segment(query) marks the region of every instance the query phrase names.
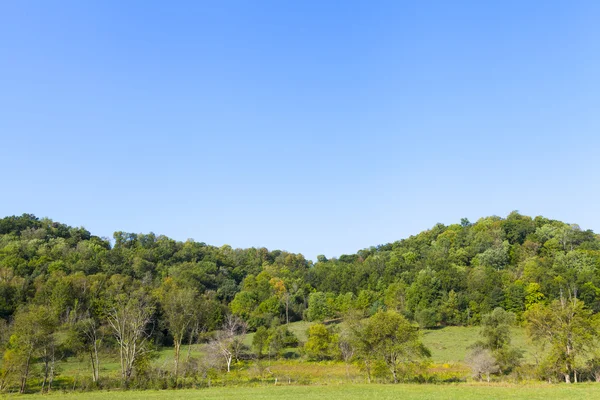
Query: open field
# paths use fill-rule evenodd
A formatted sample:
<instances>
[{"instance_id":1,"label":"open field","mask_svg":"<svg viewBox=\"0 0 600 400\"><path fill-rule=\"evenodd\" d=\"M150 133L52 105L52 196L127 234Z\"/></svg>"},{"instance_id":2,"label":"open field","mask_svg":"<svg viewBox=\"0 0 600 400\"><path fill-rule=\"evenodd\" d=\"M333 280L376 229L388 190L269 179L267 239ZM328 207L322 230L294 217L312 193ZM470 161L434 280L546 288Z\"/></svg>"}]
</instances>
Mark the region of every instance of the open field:
<instances>
[{"instance_id":1,"label":"open field","mask_svg":"<svg viewBox=\"0 0 600 400\"><path fill-rule=\"evenodd\" d=\"M169 392L169 397L176 394L192 398L199 393L207 394L214 393L222 393L215 387L224 386L232 388L226 390L241 390L233 388L241 385L247 387L255 385L272 387L276 381L280 384L291 385L292 391L299 390L303 385L328 386L351 385L357 392L361 392L362 384L366 383L366 377L357 364L347 364L337 361L307 362L301 355L300 349L291 348L286 350L288 359L264 359L259 362L253 361L246 361L233 365L231 373L211 377L213 388L199 392L189 392L183 391ZM471 345L479 339L479 327L446 327L439 329L423 331L423 342L431 349L432 362L424 378L436 382L445 382L444 388L451 388L447 382L470 381L470 370L463 362ZM82 387L82 380L89 380L89 367L87 359L72 358L59 364L58 373L54 389ZM120 368L118 358L104 356L101 360L101 377L107 379L118 379ZM533 347L528 343L523 328L515 328L513 332L513 344L525 350L526 361L532 361ZM157 367L168 370L173 367L173 348L162 348L152 362ZM306 331L311 324L307 322L290 323L290 329L302 341L306 341ZM193 345L191 355L201 360L205 357L205 345ZM28 390L34 393L40 389L39 373L29 381ZM466 393L478 393L484 389L478 386L471 387L463 383ZM371 385L369 390L381 387L385 395L390 389L386 386ZM186 358L188 347L182 346L182 358ZM246 344L251 344L252 334L248 334L245 340ZM208 381L202 380L194 385L207 386ZM127 398L125 394L118 394L119 398ZM404 386L410 392L412 386ZM414 386L418 388L426 388L429 386ZM496 386L500 392L504 390ZM422 389L426 391L435 389ZM319 390L329 390L325 388Z\"/></svg>"},{"instance_id":2,"label":"open field","mask_svg":"<svg viewBox=\"0 0 600 400\"><path fill-rule=\"evenodd\" d=\"M463 363L469 347L479 339L479 327L447 327L440 329L423 331L423 343L431 349L433 363L439 366L449 364L451 370L464 370L467 377L467 369ZM277 376L282 378L291 376L294 381L330 383L333 381L350 379L355 382L362 382L364 377L354 365L348 366L339 362L315 363L308 363L299 358L289 360L265 360L264 364L268 364L270 376ZM89 367L86 360L71 359L60 364L60 375L64 377L73 376L87 376ZM525 360L530 362L533 349L526 338L523 328L514 328L513 333L513 344L525 350ZM119 360L113 357L101 359L101 375L108 376L117 376L119 369ZM157 359L152 362L156 365L166 368L171 368L173 357L173 348L164 348L159 351ZM306 331L311 323L301 321L290 324L290 330L302 341L306 341ZM191 355L202 359L204 350L204 345L194 345L192 349ZM245 366L241 372L236 367L233 372L237 372L244 376L253 375L252 368ZM300 356L298 349L288 349L295 358ZM251 345L253 332L244 339L247 345ZM187 346L182 346L182 358L187 354Z\"/></svg>"},{"instance_id":3,"label":"open field","mask_svg":"<svg viewBox=\"0 0 600 400\"><path fill-rule=\"evenodd\" d=\"M423 343L431 350L433 363L459 363L463 362L472 344L481 339L479 335L480 327L472 326L468 327L456 326L451 326L438 329L423 330L422 335ZM524 329L520 327L516 327L512 329L512 345L523 350L526 362L534 361L532 356L536 352L532 345L528 340ZM294 322L289 324L289 330L295 334L301 342L305 342L307 339L306 331L312 323L304 321ZM246 336L244 343L250 346L252 342L253 332Z\"/></svg>"},{"instance_id":4,"label":"open field","mask_svg":"<svg viewBox=\"0 0 600 400\"><path fill-rule=\"evenodd\" d=\"M390 385L373 384L369 385L355 385L251 387L247 388L235 387L192 390L160 391L98 392L65 394L56 392L49 395L7 395L2 398L30 400L45 399L90 400L110 399L119 400L190 400L194 399L213 400L223 399L240 400L246 399L261 400L329 399L342 398L346 400L365 399L389 400L402 398L419 400L432 399L511 399L544 400L559 399L563 400L574 399L600 399L600 385L591 384L563 385L478 385L466 384L444 385Z\"/></svg>"},{"instance_id":5,"label":"open field","mask_svg":"<svg viewBox=\"0 0 600 400\"><path fill-rule=\"evenodd\" d=\"M432 356L432 361L436 363L458 363L463 362L469 351L469 346L481 339L479 334L481 327L469 327L451 326L440 329L428 330L423 330L423 343L431 350ZM535 349L528 340L524 328L512 328L512 345L523 350L526 362L531 362Z\"/></svg>"}]
</instances>

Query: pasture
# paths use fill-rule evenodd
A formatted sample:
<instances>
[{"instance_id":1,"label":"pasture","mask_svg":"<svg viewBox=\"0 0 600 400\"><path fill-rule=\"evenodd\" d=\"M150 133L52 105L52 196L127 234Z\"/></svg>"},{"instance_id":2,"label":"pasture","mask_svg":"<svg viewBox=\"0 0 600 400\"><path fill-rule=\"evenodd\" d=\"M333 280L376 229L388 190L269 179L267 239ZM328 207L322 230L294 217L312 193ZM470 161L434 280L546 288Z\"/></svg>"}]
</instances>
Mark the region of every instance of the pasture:
<instances>
[{"instance_id":1,"label":"pasture","mask_svg":"<svg viewBox=\"0 0 600 400\"><path fill-rule=\"evenodd\" d=\"M474 400L485 399L567 400L572 399L600 399L600 386L594 384L558 385L535 384L537 385L477 384L429 385L401 384L397 385L387 384L353 384L349 385L305 386L272 386L215 388L191 390L107 392L65 393L55 392L49 395L4 395L5 399L39 400L43 399L86 400L99 400L103 399L118 400L191 400L195 399L210 400L242 400L246 399L261 400L331 399L340 398L347 400L369 399L386 400L398 399L409 400L452 399Z\"/></svg>"}]
</instances>

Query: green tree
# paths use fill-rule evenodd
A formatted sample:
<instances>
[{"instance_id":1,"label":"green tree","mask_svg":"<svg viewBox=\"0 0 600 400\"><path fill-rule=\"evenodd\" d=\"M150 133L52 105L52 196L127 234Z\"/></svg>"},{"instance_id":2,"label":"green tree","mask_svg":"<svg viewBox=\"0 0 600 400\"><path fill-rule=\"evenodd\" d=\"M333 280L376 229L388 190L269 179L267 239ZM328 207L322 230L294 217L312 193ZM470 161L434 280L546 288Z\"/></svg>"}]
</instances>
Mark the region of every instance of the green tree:
<instances>
[{"instance_id":1,"label":"green tree","mask_svg":"<svg viewBox=\"0 0 600 400\"><path fill-rule=\"evenodd\" d=\"M163 310L169 331L173 337L174 349L175 353L174 358L174 374L176 385L178 381L181 346L186 335L191 334L190 330L195 316L194 314L197 294L195 290L190 288L178 288L169 280L164 282L159 294L160 303Z\"/></svg>"},{"instance_id":2,"label":"green tree","mask_svg":"<svg viewBox=\"0 0 600 400\"><path fill-rule=\"evenodd\" d=\"M441 290L440 282L435 271L430 268L421 270L417 273L415 281L411 285L407 292L407 308L422 328L427 328L436 326L439 321L439 312L438 314L439 305L438 301L441 296Z\"/></svg>"},{"instance_id":3,"label":"green tree","mask_svg":"<svg viewBox=\"0 0 600 400\"><path fill-rule=\"evenodd\" d=\"M528 332L531 338L545 350L547 355L544 364L547 369L547 373L560 373L564 378L565 382L570 383L572 376L576 383L578 379L577 368L585 354L591 354L596 347L595 339L598 334L597 326L594 322L591 311L585 308L583 302L574 298L568 299L553 300L549 305L535 304L525 313Z\"/></svg>"},{"instance_id":4,"label":"green tree","mask_svg":"<svg viewBox=\"0 0 600 400\"><path fill-rule=\"evenodd\" d=\"M310 326L307 332L308 338L304 348L306 353L310 359L317 360L323 360L331 358L333 355L333 350L336 346L337 338L324 324L317 323Z\"/></svg>"},{"instance_id":5,"label":"green tree","mask_svg":"<svg viewBox=\"0 0 600 400\"><path fill-rule=\"evenodd\" d=\"M335 316L334 311L331 306L326 293L320 292L314 292L309 295L307 313L307 317L309 321L322 321L328 318L331 318Z\"/></svg>"},{"instance_id":6,"label":"green tree","mask_svg":"<svg viewBox=\"0 0 600 400\"><path fill-rule=\"evenodd\" d=\"M499 307L494 309L491 313L482 316L481 325L481 335L484 339L484 347L493 350L499 350L510 344L511 338L511 327L516 323L516 317L514 313L505 311L505 310Z\"/></svg>"},{"instance_id":7,"label":"green tree","mask_svg":"<svg viewBox=\"0 0 600 400\"><path fill-rule=\"evenodd\" d=\"M369 339L371 350L388 368L392 376L394 383L398 382L401 367L418 366L424 360L430 357L430 352L421 342L418 328L410 323L405 317L394 311L380 311L368 319L364 326L362 336Z\"/></svg>"},{"instance_id":8,"label":"green tree","mask_svg":"<svg viewBox=\"0 0 600 400\"><path fill-rule=\"evenodd\" d=\"M269 335L269 330L263 326L259 326L253 336L252 345L254 352L259 359L262 358L268 343Z\"/></svg>"},{"instance_id":9,"label":"green tree","mask_svg":"<svg viewBox=\"0 0 600 400\"><path fill-rule=\"evenodd\" d=\"M70 327L69 336L69 340L71 349L78 353L83 354L89 358L92 375L92 382L97 383L100 377L100 360L99 353L105 336L106 326L101 324L101 322L88 312L82 316L79 320L73 322Z\"/></svg>"},{"instance_id":10,"label":"green tree","mask_svg":"<svg viewBox=\"0 0 600 400\"><path fill-rule=\"evenodd\" d=\"M32 365L37 356L47 362L51 360L51 353L55 346L55 338L54 334L57 327L57 322L55 318L55 314L47 307L43 306L29 306L21 309L16 313L13 325L8 347L9 354L4 357L13 365L20 375L20 394L25 392ZM47 382L49 371L48 364L45 364L44 377L44 383Z\"/></svg>"},{"instance_id":11,"label":"green tree","mask_svg":"<svg viewBox=\"0 0 600 400\"><path fill-rule=\"evenodd\" d=\"M108 323L119 346L119 350L122 382L126 387L129 383L135 366L151 355L151 349L149 341L152 332L149 328L154 313L155 307L153 299L142 289L138 289L130 293L122 292L114 298L106 312L106 318Z\"/></svg>"},{"instance_id":12,"label":"green tree","mask_svg":"<svg viewBox=\"0 0 600 400\"><path fill-rule=\"evenodd\" d=\"M511 347L511 328L516 324L516 315L512 312L508 312L499 307L491 312L482 316L480 333L484 342L475 344L475 349L472 355L474 364L478 365L477 361L481 361L485 360L487 356L478 350L478 348L489 350L499 366L498 370L507 373L520 364L523 354L522 350Z\"/></svg>"},{"instance_id":13,"label":"green tree","mask_svg":"<svg viewBox=\"0 0 600 400\"><path fill-rule=\"evenodd\" d=\"M536 304L543 302L545 298L544 294L542 293L540 285L538 283L532 282L527 285L525 291L526 292L525 299L525 307L527 311Z\"/></svg>"},{"instance_id":14,"label":"green tree","mask_svg":"<svg viewBox=\"0 0 600 400\"><path fill-rule=\"evenodd\" d=\"M384 303L387 309L394 310L398 312L402 312L405 310L406 300L406 284L402 281L391 283L387 288L384 293Z\"/></svg>"}]
</instances>

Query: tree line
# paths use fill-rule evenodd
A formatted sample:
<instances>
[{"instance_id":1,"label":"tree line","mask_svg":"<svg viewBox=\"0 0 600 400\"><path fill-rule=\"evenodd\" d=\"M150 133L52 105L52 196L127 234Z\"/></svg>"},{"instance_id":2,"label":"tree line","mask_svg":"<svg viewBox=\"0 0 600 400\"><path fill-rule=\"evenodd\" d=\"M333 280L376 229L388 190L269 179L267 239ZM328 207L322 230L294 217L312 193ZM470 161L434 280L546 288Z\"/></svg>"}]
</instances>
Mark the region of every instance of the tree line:
<instances>
[{"instance_id":1,"label":"tree line","mask_svg":"<svg viewBox=\"0 0 600 400\"><path fill-rule=\"evenodd\" d=\"M172 345L175 359L164 380L176 386L192 367L204 377L212 365L227 371L250 353L241 340L246 332L254 332L252 348L255 357L278 357L286 347L301 346L308 360L334 359L359 363L370 379L372 368L384 370L394 382L423 367L429 352L419 341L419 329L458 325L481 325L484 339L471 352L469 361L477 378L510 371L520 364L519 350L511 348L506 326L525 324L532 339L544 349L544 358L536 361L540 379L581 380L582 373L592 376L596 370L597 314L600 309L600 238L590 230L542 217L533 218L514 212L503 218L494 216L447 226L440 224L409 238L329 259L319 255L314 263L300 254L262 248L236 249L229 246L216 247L191 240L180 242L161 235L115 232L111 240L92 235L89 231L28 214L0 219L0 344L4 353L0 373L0 390L15 384L24 392L33 370L41 382L42 391L52 387L58 365L71 356L85 357L92 384L101 384L101 364L107 353L119 360L121 385L128 386L147 377L158 348ZM300 345L285 325L298 320L313 321L306 343ZM190 354L191 344L203 342L210 351L203 365ZM337 327L322 322L338 319L345 321ZM490 340L489 331L500 336Z\"/></svg>"}]
</instances>

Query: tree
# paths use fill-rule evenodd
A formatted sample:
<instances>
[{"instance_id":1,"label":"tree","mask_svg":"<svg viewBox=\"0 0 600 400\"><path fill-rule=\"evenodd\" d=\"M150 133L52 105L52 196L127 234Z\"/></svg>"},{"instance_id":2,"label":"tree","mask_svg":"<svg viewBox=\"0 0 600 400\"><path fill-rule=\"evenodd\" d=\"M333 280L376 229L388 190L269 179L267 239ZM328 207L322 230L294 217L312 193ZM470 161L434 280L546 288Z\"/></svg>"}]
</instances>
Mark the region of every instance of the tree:
<instances>
[{"instance_id":1,"label":"tree","mask_svg":"<svg viewBox=\"0 0 600 400\"><path fill-rule=\"evenodd\" d=\"M169 330L173 337L174 349L175 353L174 358L174 370L175 382L177 382L179 370L179 365L181 346L186 335L191 334L190 329L192 325L194 317L194 310L196 303L196 290L188 288L179 288L173 285L171 281L167 281L163 287L160 296L160 301Z\"/></svg>"},{"instance_id":2,"label":"tree","mask_svg":"<svg viewBox=\"0 0 600 400\"><path fill-rule=\"evenodd\" d=\"M334 316L334 312L328 300L327 294L322 292L314 292L309 295L307 313L307 317L309 321L322 321L326 319Z\"/></svg>"},{"instance_id":3,"label":"tree","mask_svg":"<svg viewBox=\"0 0 600 400\"><path fill-rule=\"evenodd\" d=\"M148 341L151 335L149 328L155 308L153 300L150 297L143 289L139 289L131 293L121 293L114 299L113 303L107 311L106 317L109 325L119 346L120 353L121 376L123 383L127 386L132 375L135 365L145 357L149 355L151 351Z\"/></svg>"},{"instance_id":4,"label":"tree","mask_svg":"<svg viewBox=\"0 0 600 400\"><path fill-rule=\"evenodd\" d=\"M526 310L530 309L534 305L538 303L543 302L545 298L544 294L541 291L540 284L533 282L527 285L525 289L525 306Z\"/></svg>"},{"instance_id":5,"label":"tree","mask_svg":"<svg viewBox=\"0 0 600 400\"><path fill-rule=\"evenodd\" d=\"M79 352L86 354L89 358L92 371L92 381L96 384L99 380L100 363L99 352L100 348L104 339L106 326L101 325L99 321L88 313L81 319L73 323L71 327L71 346Z\"/></svg>"},{"instance_id":6,"label":"tree","mask_svg":"<svg viewBox=\"0 0 600 400\"><path fill-rule=\"evenodd\" d=\"M372 347L371 350L379 359L385 363L392 375L394 383L398 383L398 376L402 365L416 364L430 356L430 352L422 343L420 339L418 327L414 326L400 314L394 311L379 311L375 315L368 319L364 326L364 331L363 335L369 339Z\"/></svg>"},{"instance_id":7,"label":"tree","mask_svg":"<svg viewBox=\"0 0 600 400\"><path fill-rule=\"evenodd\" d=\"M309 358L316 360L322 360L331 358L333 349L337 340L337 336L330 331L324 324L317 323L310 326L307 332L308 338L304 348Z\"/></svg>"},{"instance_id":8,"label":"tree","mask_svg":"<svg viewBox=\"0 0 600 400\"><path fill-rule=\"evenodd\" d=\"M492 247L491 247L482 253L478 255L479 260L482 265L494 268L498 271L504 268L509 262L509 254L510 246L508 241L505 241Z\"/></svg>"},{"instance_id":9,"label":"tree","mask_svg":"<svg viewBox=\"0 0 600 400\"><path fill-rule=\"evenodd\" d=\"M585 353L592 353L595 347L595 338L599 331L593 321L591 311L585 308L583 302L573 298L567 299L562 296L560 300L555 300L548 305L534 304L525 314L528 332L531 338L547 351L546 359L544 364L550 373L556 372L562 374L566 383L571 383L571 376L577 383L577 364Z\"/></svg>"},{"instance_id":10,"label":"tree","mask_svg":"<svg viewBox=\"0 0 600 400\"><path fill-rule=\"evenodd\" d=\"M241 354L245 347L243 340L247 330L247 323L235 315L228 315L226 318L221 330L217 332L214 339L209 344L209 349L214 353L220 354L226 365L227 372L230 372L231 364L234 358L239 359Z\"/></svg>"},{"instance_id":11,"label":"tree","mask_svg":"<svg viewBox=\"0 0 600 400\"><path fill-rule=\"evenodd\" d=\"M473 377L482 381L483 374L487 377L487 382L490 382L490 374L497 373L500 369L495 358L489 349L477 346L468 356L465 361L471 368Z\"/></svg>"},{"instance_id":12,"label":"tree","mask_svg":"<svg viewBox=\"0 0 600 400\"><path fill-rule=\"evenodd\" d=\"M269 331L266 327L262 326L255 331L253 338L252 345L254 352L259 359L262 358L264 352L268 342L269 336Z\"/></svg>"},{"instance_id":13,"label":"tree","mask_svg":"<svg viewBox=\"0 0 600 400\"><path fill-rule=\"evenodd\" d=\"M104 317L106 304L104 292L107 277L103 274L88 276L82 274L77 276L77 279L73 279L76 297L73 301L73 307L69 311L66 325L68 346L70 350L88 357L91 369L92 381L98 384L100 376L100 352L106 335L110 333Z\"/></svg>"},{"instance_id":14,"label":"tree","mask_svg":"<svg viewBox=\"0 0 600 400\"><path fill-rule=\"evenodd\" d=\"M516 317L514 313L505 311L505 310L497 306L492 312L482 316L481 325L481 332L480 332L484 339L484 347L493 350L499 350L510 344L511 338L510 328L516 323Z\"/></svg>"},{"instance_id":15,"label":"tree","mask_svg":"<svg viewBox=\"0 0 600 400\"><path fill-rule=\"evenodd\" d=\"M339 352L341 359L345 362L346 366L346 373L348 379L349 377L349 367L350 363L354 356L356 352L356 345L354 342L352 335L352 331L346 327L346 328L342 330L338 336L338 344Z\"/></svg>"},{"instance_id":16,"label":"tree","mask_svg":"<svg viewBox=\"0 0 600 400\"><path fill-rule=\"evenodd\" d=\"M20 394L25 392L32 364L34 362L36 355L44 359L45 363L44 376L44 387L50 376L49 363L52 361L53 351L55 344L55 339L54 335L57 324L54 313L48 307L42 306L29 306L19 310L15 316L7 352L4 359L12 366L14 371L18 371L20 378Z\"/></svg>"},{"instance_id":17,"label":"tree","mask_svg":"<svg viewBox=\"0 0 600 400\"><path fill-rule=\"evenodd\" d=\"M362 319L362 313L355 311L349 312L345 319L345 333L343 330L342 340L347 341L349 346L353 349L353 355L361 364L361 368L366 372L367 380L371 384L371 373L373 364L376 356L373 351L374 343L374 338L370 336L370 332L367 328L367 322Z\"/></svg>"},{"instance_id":18,"label":"tree","mask_svg":"<svg viewBox=\"0 0 600 400\"><path fill-rule=\"evenodd\" d=\"M438 310L439 306L438 302L440 295L440 281L435 271L429 268L418 271L416 278L407 291L406 300L406 305L408 309L422 328L434 327L439 320Z\"/></svg>"},{"instance_id":19,"label":"tree","mask_svg":"<svg viewBox=\"0 0 600 400\"><path fill-rule=\"evenodd\" d=\"M270 284L275 295L284 306L285 308L286 324L289 324L289 311L290 301L291 297L287 286L283 280L278 278L273 278L270 280Z\"/></svg>"},{"instance_id":20,"label":"tree","mask_svg":"<svg viewBox=\"0 0 600 400\"><path fill-rule=\"evenodd\" d=\"M516 319L516 315L497 306L492 312L482 316L480 336L481 334L483 341L475 344L473 353L474 361L478 363L485 359L485 355L481 353L478 349L489 350L499 367L498 371L492 371L493 373L500 371L507 373L520 364L523 354L522 350L511 347L511 328L515 325Z\"/></svg>"}]
</instances>

